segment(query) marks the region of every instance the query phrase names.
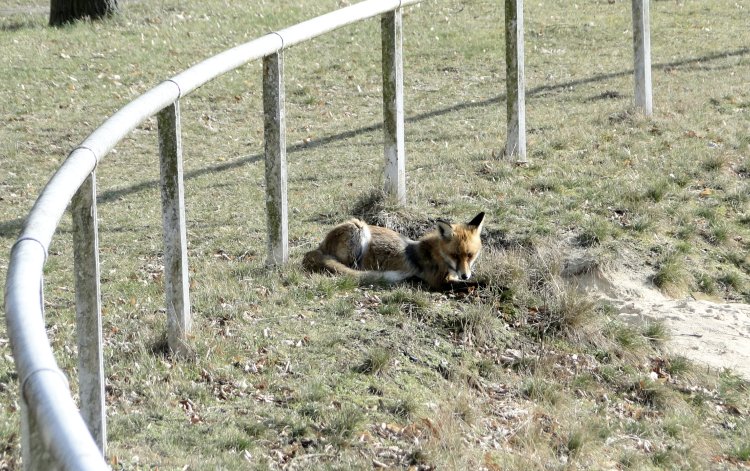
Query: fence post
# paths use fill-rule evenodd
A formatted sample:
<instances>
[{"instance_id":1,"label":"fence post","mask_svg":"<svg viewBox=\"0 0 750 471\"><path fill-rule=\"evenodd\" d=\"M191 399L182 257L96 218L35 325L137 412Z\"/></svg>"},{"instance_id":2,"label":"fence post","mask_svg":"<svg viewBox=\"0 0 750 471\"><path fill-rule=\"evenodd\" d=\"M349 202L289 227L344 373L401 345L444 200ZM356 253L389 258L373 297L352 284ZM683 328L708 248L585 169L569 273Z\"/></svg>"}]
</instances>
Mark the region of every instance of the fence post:
<instances>
[{"instance_id":1,"label":"fence post","mask_svg":"<svg viewBox=\"0 0 750 471\"><path fill-rule=\"evenodd\" d=\"M268 232L268 265L279 265L288 261L288 218L287 185L286 139L284 74L283 55L282 50L263 58L263 97L264 119L265 163L266 195L266 208Z\"/></svg>"},{"instance_id":2,"label":"fence post","mask_svg":"<svg viewBox=\"0 0 750 471\"><path fill-rule=\"evenodd\" d=\"M21 405L20 409L21 423L21 440L23 467L23 471L39 471L55 469L56 464L44 446L42 435L39 427L34 416L28 406L23 393L21 393Z\"/></svg>"},{"instance_id":3,"label":"fence post","mask_svg":"<svg viewBox=\"0 0 750 471\"><path fill-rule=\"evenodd\" d=\"M100 278L96 197L96 175L93 171L78 190L72 200L71 209L73 225L74 261L77 325L79 392L81 414L94 440L103 454L106 452L106 425L102 331Z\"/></svg>"},{"instance_id":4,"label":"fence post","mask_svg":"<svg viewBox=\"0 0 750 471\"><path fill-rule=\"evenodd\" d=\"M385 181L384 189L387 194L395 198L398 203L404 204L406 200L405 177L405 146L403 81L402 34L402 10L398 7L396 10L382 14L381 22L383 93L384 126Z\"/></svg>"},{"instance_id":5,"label":"fence post","mask_svg":"<svg viewBox=\"0 0 750 471\"><path fill-rule=\"evenodd\" d=\"M507 100L507 138L505 153L507 157L516 156L517 161L526 162L525 92L523 16L523 0L505 0L505 27L506 49L506 78Z\"/></svg>"},{"instance_id":6,"label":"fence post","mask_svg":"<svg viewBox=\"0 0 750 471\"><path fill-rule=\"evenodd\" d=\"M649 0L632 0L634 56L635 104L646 116L651 116L653 111L652 96L651 66L650 25Z\"/></svg>"},{"instance_id":7,"label":"fence post","mask_svg":"<svg viewBox=\"0 0 750 471\"><path fill-rule=\"evenodd\" d=\"M188 354L187 337L192 325L189 295L189 279L185 214L180 115L179 100L157 113L160 155L160 180L163 216L165 283L168 341L169 348L178 355Z\"/></svg>"}]
</instances>

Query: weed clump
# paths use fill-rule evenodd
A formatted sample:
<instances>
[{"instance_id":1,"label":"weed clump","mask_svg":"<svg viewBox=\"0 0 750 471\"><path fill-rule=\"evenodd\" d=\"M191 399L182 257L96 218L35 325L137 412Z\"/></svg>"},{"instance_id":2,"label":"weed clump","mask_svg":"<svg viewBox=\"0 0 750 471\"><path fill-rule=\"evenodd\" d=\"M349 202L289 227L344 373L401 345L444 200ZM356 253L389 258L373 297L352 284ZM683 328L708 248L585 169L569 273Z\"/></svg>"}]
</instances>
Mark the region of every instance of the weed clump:
<instances>
[{"instance_id":1,"label":"weed clump","mask_svg":"<svg viewBox=\"0 0 750 471\"><path fill-rule=\"evenodd\" d=\"M682 259L674 255L667 255L660 264L652 279L654 284L664 292L672 296L678 296L682 294L687 290L690 280L690 276Z\"/></svg>"}]
</instances>

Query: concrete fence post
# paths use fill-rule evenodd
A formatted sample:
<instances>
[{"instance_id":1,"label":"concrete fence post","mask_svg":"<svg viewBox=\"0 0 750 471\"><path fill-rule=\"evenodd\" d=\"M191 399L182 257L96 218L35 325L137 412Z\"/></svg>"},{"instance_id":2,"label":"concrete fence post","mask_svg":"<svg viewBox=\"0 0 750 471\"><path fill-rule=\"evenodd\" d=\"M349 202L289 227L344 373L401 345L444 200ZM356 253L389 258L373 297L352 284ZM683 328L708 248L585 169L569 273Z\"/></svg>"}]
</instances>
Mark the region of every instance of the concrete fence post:
<instances>
[{"instance_id":1,"label":"concrete fence post","mask_svg":"<svg viewBox=\"0 0 750 471\"><path fill-rule=\"evenodd\" d=\"M273 54L263 57L263 97L264 119L265 163L266 195L266 208L268 232L268 265L279 265L288 261L289 252L288 243L287 165L286 158L286 134L284 75L283 54L281 50Z\"/></svg>"},{"instance_id":2,"label":"concrete fence post","mask_svg":"<svg viewBox=\"0 0 750 471\"><path fill-rule=\"evenodd\" d=\"M106 453L106 426L102 329L100 275L96 197L96 175L93 171L78 190L72 200L71 210L73 225L75 288L77 323L79 390L81 415L102 454Z\"/></svg>"},{"instance_id":3,"label":"concrete fence post","mask_svg":"<svg viewBox=\"0 0 750 471\"><path fill-rule=\"evenodd\" d=\"M653 111L652 94L651 65L650 26L649 0L632 0L634 56L635 105L639 109L647 116L651 116Z\"/></svg>"},{"instance_id":4,"label":"concrete fence post","mask_svg":"<svg viewBox=\"0 0 750 471\"><path fill-rule=\"evenodd\" d=\"M509 158L514 158L520 162L526 162L526 135L525 112L525 92L523 14L523 0L505 0L505 27L506 49L506 79L507 101L507 138L505 150L505 155Z\"/></svg>"},{"instance_id":5,"label":"concrete fence post","mask_svg":"<svg viewBox=\"0 0 750 471\"><path fill-rule=\"evenodd\" d=\"M56 465L55 460L51 457L44 444L41 430L29 407L23 394L22 393L21 398L20 416L21 420L21 440L23 467L23 471L42 471L54 469Z\"/></svg>"},{"instance_id":6,"label":"concrete fence post","mask_svg":"<svg viewBox=\"0 0 750 471\"><path fill-rule=\"evenodd\" d=\"M385 179L384 186L385 193L393 197L399 203L403 205L406 201L404 107L403 84L402 33L402 10L398 9L382 14L381 24L384 126Z\"/></svg>"},{"instance_id":7,"label":"concrete fence post","mask_svg":"<svg viewBox=\"0 0 750 471\"><path fill-rule=\"evenodd\" d=\"M157 114L160 155L160 180L164 237L164 272L166 303L168 345L174 354L183 355L188 353L187 337L191 329L192 322L189 295L189 276L187 252L187 239L185 214L183 168L182 157L180 111L179 99Z\"/></svg>"}]
</instances>

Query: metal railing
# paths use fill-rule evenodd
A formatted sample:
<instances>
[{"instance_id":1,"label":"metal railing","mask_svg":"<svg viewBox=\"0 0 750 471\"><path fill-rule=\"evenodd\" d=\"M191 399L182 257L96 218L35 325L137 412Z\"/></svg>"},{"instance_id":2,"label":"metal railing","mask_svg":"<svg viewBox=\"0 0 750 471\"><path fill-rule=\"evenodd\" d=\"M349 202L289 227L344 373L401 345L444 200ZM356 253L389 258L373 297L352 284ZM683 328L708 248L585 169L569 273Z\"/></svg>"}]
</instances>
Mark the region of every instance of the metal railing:
<instances>
[{"instance_id":1,"label":"metal railing","mask_svg":"<svg viewBox=\"0 0 750 471\"><path fill-rule=\"evenodd\" d=\"M5 290L6 319L21 387L22 448L24 468L31 469L107 470L103 455L106 445L101 325L101 307L96 208L96 166L124 137L150 117L157 115L164 233L165 283L169 346L177 354L183 353L191 322L188 280L180 118L180 99L211 80L254 60L263 59L263 87L269 264L279 264L288 260L283 50L351 23L381 15L384 116L385 190L401 202L405 197L403 88L401 9L420 0L367 0L266 35L213 56L158 85L126 105L108 119L73 150L45 187L28 216L21 234L12 248ZM51 238L69 202L73 219L79 378L80 414L72 398L67 380L55 361L45 330L43 309L42 272Z\"/></svg>"},{"instance_id":2,"label":"metal railing","mask_svg":"<svg viewBox=\"0 0 750 471\"><path fill-rule=\"evenodd\" d=\"M186 335L191 327L181 142L180 100L198 87L249 62L262 58L266 189L269 264L280 264L288 260L287 195L283 50L351 23L381 15L384 128L385 191L402 203L405 199L405 169L401 7L417 3L421 0L367 0L255 39L213 56L152 88L116 112L74 149L46 185L26 219L22 233L11 250L5 290L6 320L20 382L23 462L26 469L108 470L103 454L106 448L100 288L95 170L100 160L134 129L152 116L157 116L160 157L160 180L164 233L165 283L169 348L178 355L186 349ZM72 398L68 382L55 360L45 331L42 272L51 238L69 202L72 212L77 329L80 414ZM506 0L506 56L509 62L508 99L508 153L525 159L524 111L522 0ZM641 15L648 0L633 0L634 22L644 23ZM647 15L645 33L639 29L633 37L648 38ZM650 90L650 85L636 85L636 91ZM650 114L650 94L646 112Z\"/></svg>"}]
</instances>

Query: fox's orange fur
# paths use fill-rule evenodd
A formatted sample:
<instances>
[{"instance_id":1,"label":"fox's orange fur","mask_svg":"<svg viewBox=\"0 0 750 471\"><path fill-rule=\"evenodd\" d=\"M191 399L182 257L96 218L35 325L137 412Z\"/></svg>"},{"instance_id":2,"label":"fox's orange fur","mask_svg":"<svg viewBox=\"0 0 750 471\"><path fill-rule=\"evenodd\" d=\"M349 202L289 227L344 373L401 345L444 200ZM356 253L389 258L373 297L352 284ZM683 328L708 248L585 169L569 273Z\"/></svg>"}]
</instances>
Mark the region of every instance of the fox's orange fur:
<instances>
[{"instance_id":1,"label":"fox's orange fur","mask_svg":"<svg viewBox=\"0 0 750 471\"><path fill-rule=\"evenodd\" d=\"M381 282L392 283L415 277L422 279L433 289L445 289L456 283L464 282L470 278L472 267L481 249L481 232L484 220L484 213L480 213L467 224L452 224L438 219L436 229L414 241L390 229L369 225L358 219L351 219L333 228L326 236L317 249L305 253L302 266L309 271L322 271L345 274L356 277L362 283L372 283Z\"/></svg>"}]
</instances>

